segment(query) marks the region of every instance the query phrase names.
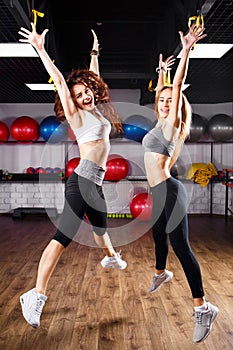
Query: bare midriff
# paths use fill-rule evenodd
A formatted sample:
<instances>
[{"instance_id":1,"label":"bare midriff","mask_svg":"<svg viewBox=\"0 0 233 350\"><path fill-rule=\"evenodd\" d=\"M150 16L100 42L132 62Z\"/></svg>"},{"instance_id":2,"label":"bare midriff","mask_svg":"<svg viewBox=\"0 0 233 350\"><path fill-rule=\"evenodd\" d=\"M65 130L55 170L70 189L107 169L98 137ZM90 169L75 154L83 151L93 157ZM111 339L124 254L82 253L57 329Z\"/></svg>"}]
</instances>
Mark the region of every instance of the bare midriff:
<instances>
[{"instance_id":1,"label":"bare midriff","mask_svg":"<svg viewBox=\"0 0 233 350\"><path fill-rule=\"evenodd\" d=\"M170 171L169 170L169 166L171 159L169 156L164 155L154 152L145 152L144 157L144 161L147 178L150 187L153 187L164 181L170 177L171 177Z\"/></svg>"},{"instance_id":2,"label":"bare midriff","mask_svg":"<svg viewBox=\"0 0 233 350\"><path fill-rule=\"evenodd\" d=\"M104 169L106 168L106 164L108 157L110 149L110 144L109 140L101 139L99 140L98 140L87 142L84 143L79 145L80 157L80 159L87 159L95 163Z\"/></svg>"}]
</instances>

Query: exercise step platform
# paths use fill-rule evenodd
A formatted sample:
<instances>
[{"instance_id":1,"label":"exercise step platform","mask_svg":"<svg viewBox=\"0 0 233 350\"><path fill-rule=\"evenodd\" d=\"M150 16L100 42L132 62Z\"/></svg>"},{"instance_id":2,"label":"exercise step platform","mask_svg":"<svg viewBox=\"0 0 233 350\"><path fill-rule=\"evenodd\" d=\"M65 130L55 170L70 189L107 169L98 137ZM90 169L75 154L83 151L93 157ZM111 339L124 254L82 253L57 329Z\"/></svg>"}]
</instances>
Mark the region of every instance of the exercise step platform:
<instances>
[{"instance_id":1,"label":"exercise step platform","mask_svg":"<svg viewBox=\"0 0 233 350\"><path fill-rule=\"evenodd\" d=\"M22 207L14 209L12 216L12 219L23 219L25 215L29 214L30 215L47 215L48 217L55 218L57 217L58 213L56 208L44 208L26 207Z\"/></svg>"}]
</instances>

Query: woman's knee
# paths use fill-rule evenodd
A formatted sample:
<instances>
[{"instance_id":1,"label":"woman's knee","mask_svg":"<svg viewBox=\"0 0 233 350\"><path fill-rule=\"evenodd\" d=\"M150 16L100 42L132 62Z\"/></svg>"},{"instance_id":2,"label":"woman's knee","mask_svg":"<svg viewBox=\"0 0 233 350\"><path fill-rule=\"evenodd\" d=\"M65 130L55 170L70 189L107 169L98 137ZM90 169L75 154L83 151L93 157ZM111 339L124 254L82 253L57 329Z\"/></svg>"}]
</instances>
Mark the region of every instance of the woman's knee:
<instances>
[{"instance_id":1,"label":"woman's knee","mask_svg":"<svg viewBox=\"0 0 233 350\"><path fill-rule=\"evenodd\" d=\"M106 232L106 227L93 227L93 229L94 233L98 236L103 236Z\"/></svg>"},{"instance_id":2,"label":"woman's knee","mask_svg":"<svg viewBox=\"0 0 233 350\"><path fill-rule=\"evenodd\" d=\"M66 248L72 241L73 240L58 230L55 235L54 234L53 240L60 244L63 248Z\"/></svg>"}]
</instances>

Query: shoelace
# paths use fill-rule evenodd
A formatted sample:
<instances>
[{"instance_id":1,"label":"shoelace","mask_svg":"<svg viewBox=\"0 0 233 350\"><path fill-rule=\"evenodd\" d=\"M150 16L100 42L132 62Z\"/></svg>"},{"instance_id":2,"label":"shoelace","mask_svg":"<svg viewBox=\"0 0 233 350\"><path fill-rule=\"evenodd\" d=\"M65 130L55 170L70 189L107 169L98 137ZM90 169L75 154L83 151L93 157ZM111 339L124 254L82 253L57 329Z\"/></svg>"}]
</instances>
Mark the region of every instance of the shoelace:
<instances>
[{"instance_id":1,"label":"shoelace","mask_svg":"<svg viewBox=\"0 0 233 350\"><path fill-rule=\"evenodd\" d=\"M39 316L41 315L44 304L44 301L39 298L37 298L36 304L34 310L33 308L33 312L35 316Z\"/></svg>"},{"instance_id":2,"label":"shoelace","mask_svg":"<svg viewBox=\"0 0 233 350\"><path fill-rule=\"evenodd\" d=\"M153 278L152 285L156 283L157 281L158 280L162 278L158 276L156 276L154 274Z\"/></svg>"},{"instance_id":3,"label":"shoelace","mask_svg":"<svg viewBox=\"0 0 233 350\"><path fill-rule=\"evenodd\" d=\"M121 249L120 251L116 253L116 255L118 258L122 259L121 253Z\"/></svg>"},{"instance_id":4,"label":"shoelace","mask_svg":"<svg viewBox=\"0 0 233 350\"><path fill-rule=\"evenodd\" d=\"M194 315L195 317L194 322L200 324L202 323L202 317L203 313L199 312L195 312Z\"/></svg>"},{"instance_id":5,"label":"shoelace","mask_svg":"<svg viewBox=\"0 0 233 350\"><path fill-rule=\"evenodd\" d=\"M160 279L164 277L165 276L165 272L164 272L160 275L154 275L153 277L153 281L157 281L155 280Z\"/></svg>"}]
</instances>

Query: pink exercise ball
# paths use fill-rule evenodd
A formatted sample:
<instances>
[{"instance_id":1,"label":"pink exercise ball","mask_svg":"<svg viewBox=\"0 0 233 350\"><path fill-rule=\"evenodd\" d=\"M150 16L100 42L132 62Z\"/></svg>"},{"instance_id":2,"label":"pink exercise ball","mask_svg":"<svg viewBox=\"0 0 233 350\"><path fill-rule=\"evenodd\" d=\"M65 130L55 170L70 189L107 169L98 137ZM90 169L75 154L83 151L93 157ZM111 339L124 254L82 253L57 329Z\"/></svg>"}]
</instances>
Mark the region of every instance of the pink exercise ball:
<instances>
[{"instance_id":1,"label":"pink exercise ball","mask_svg":"<svg viewBox=\"0 0 233 350\"><path fill-rule=\"evenodd\" d=\"M31 117L27 116L23 116L16 118L16 119L12 124L10 128L10 132L13 139L17 141L21 141L25 142L30 141L35 141L38 139L39 135L39 125L37 121Z\"/></svg>"},{"instance_id":2,"label":"pink exercise ball","mask_svg":"<svg viewBox=\"0 0 233 350\"><path fill-rule=\"evenodd\" d=\"M142 192L144 193L139 193L135 195L134 196L130 204L130 211L134 218L136 218L139 220L143 221L147 221L151 219L152 211L153 200L152 195L146 192Z\"/></svg>"}]
</instances>

